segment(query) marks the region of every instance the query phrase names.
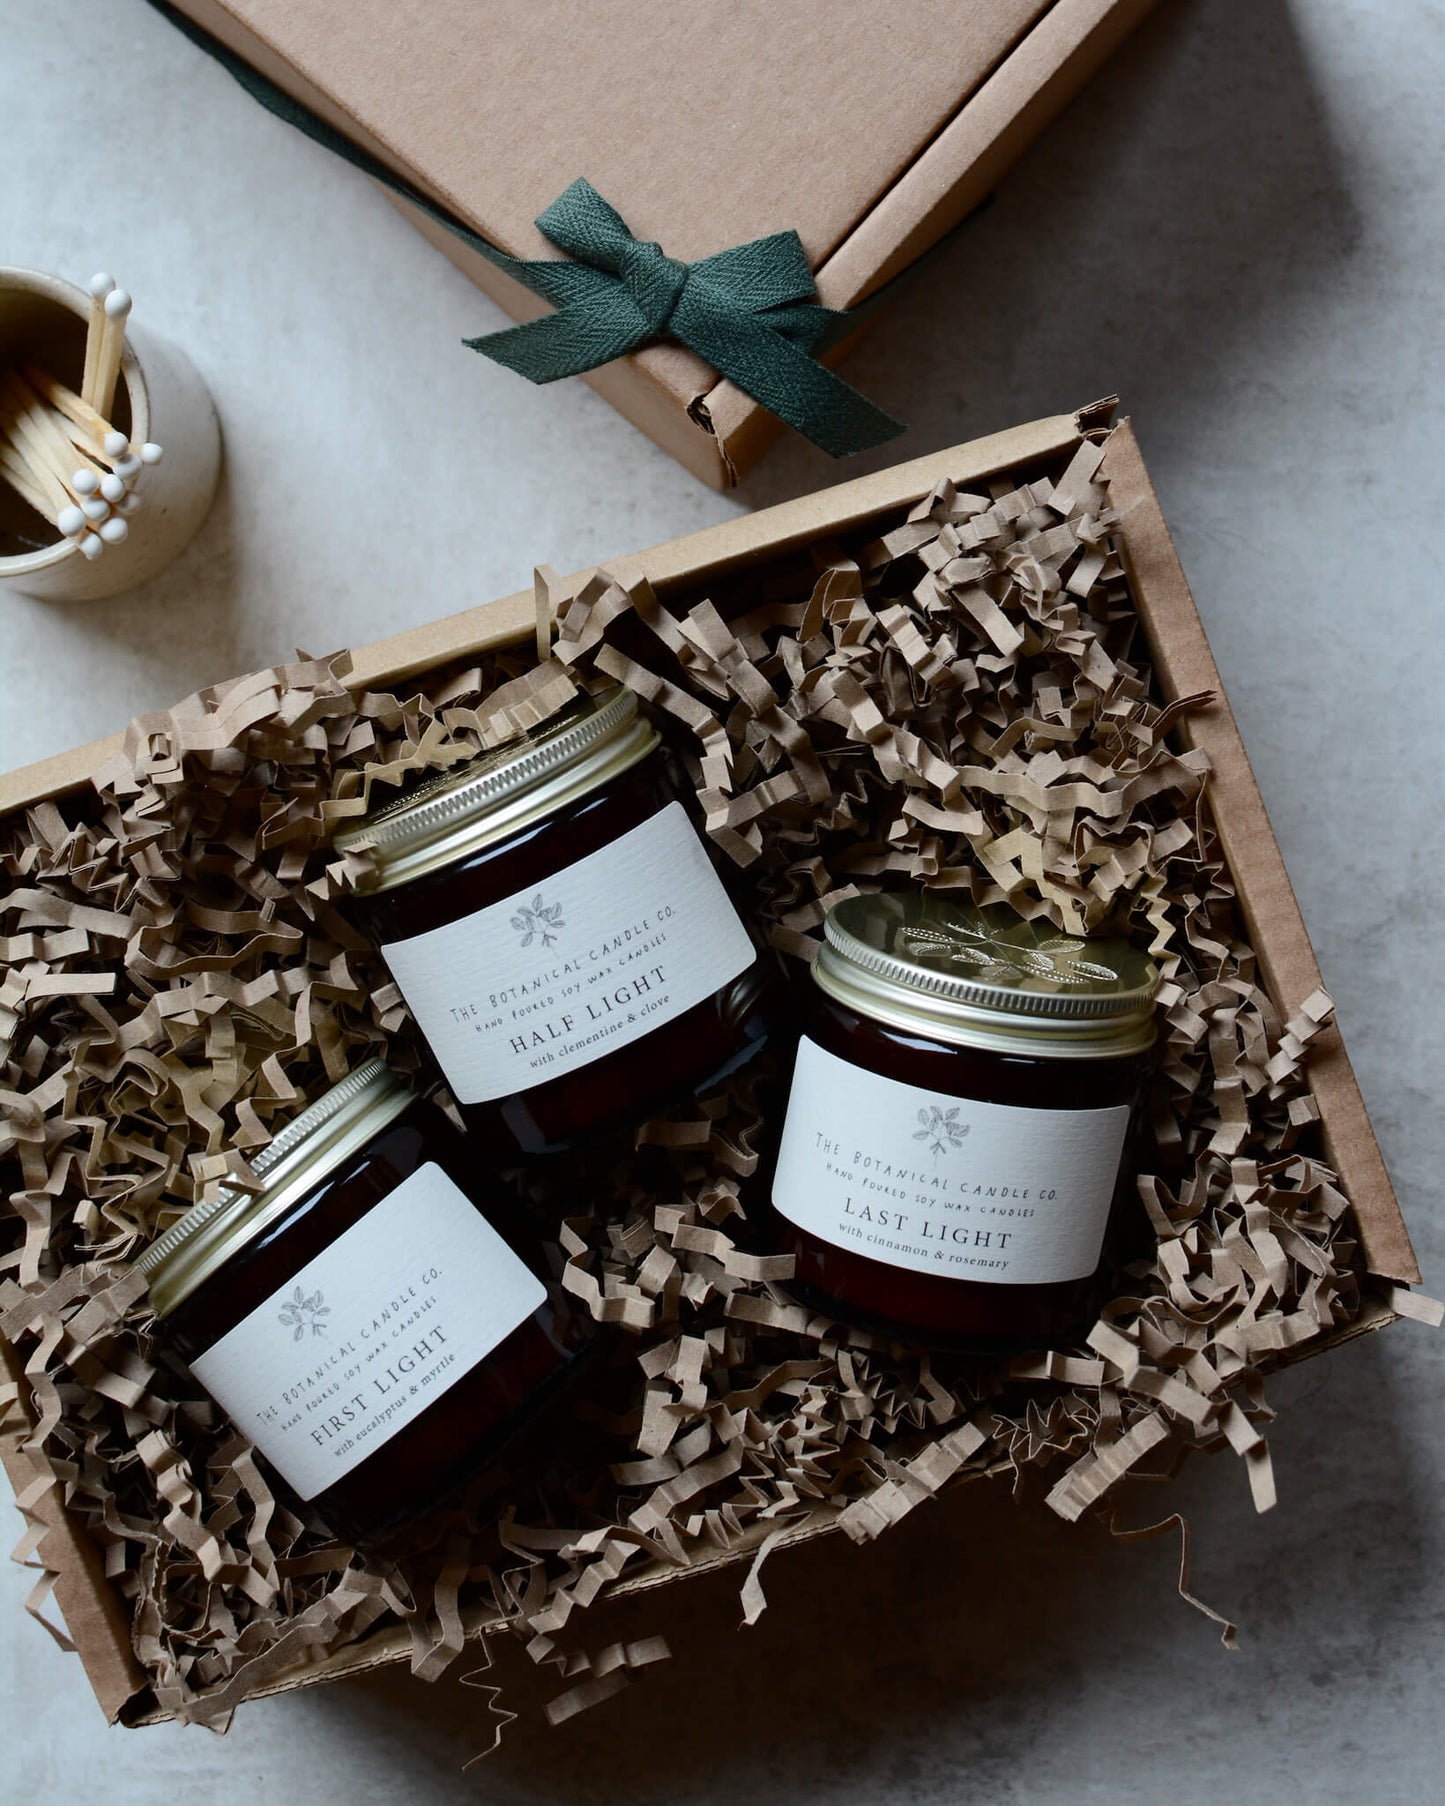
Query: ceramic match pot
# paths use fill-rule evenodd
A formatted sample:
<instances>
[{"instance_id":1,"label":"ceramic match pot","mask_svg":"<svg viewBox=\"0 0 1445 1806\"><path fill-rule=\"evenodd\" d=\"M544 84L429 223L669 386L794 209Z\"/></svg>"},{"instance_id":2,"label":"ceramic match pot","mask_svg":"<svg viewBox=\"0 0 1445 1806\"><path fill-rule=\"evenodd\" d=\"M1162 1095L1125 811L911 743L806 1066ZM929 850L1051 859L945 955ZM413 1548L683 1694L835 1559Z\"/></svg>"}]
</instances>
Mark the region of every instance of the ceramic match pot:
<instances>
[{"instance_id":1,"label":"ceramic match pot","mask_svg":"<svg viewBox=\"0 0 1445 1806\"><path fill-rule=\"evenodd\" d=\"M141 326L128 323L113 411L114 424L136 445L153 440L164 446L163 461L145 470L141 505L126 539L92 560L33 512L7 484L0 480L0 548L37 540L36 548L0 558L0 583L45 600L80 601L112 596L146 581L170 564L198 531L214 500L220 462L220 428L212 399L189 360ZM83 288L41 272L0 266L0 372L28 361L41 365L60 381L79 389L91 299Z\"/></svg>"}]
</instances>

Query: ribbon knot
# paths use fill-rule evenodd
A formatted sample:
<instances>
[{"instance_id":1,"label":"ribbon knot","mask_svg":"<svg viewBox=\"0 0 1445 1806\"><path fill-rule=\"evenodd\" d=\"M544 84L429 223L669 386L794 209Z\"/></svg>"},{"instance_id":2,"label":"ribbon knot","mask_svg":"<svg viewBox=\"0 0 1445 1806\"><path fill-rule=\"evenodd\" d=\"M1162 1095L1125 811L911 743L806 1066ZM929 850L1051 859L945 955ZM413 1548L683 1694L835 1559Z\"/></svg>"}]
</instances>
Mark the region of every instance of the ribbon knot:
<instances>
[{"instance_id":1,"label":"ribbon knot","mask_svg":"<svg viewBox=\"0 0 1445 1806\"><path fill-rule=\"evenodd\" d=\"M488 259L554 305L553 314L464 343L538 384L588 371L665 337L687 346L766 408L836 457L852 454L895 437L903 428L820 362L815 354L841 337L851 317L818 304L813 275L797 233L785 230L688 264L668 256L656 242L637 240L614 208L586 180L577 180L536 219L539 229L568 256L561 260L522 260L486 246Z\"/></svg>"},{"instance_id":2,"label":"ribbon knot","mask_svg":"<svg viewBox=\"0 0 1445 1806\"><path fill-rule=\"evenodd\" d=\"M630 240L623 251L617 272L647 325L649 339L659 337L668 331L675 307L689 278L689 266L666 255L655 241Z\"/></svg>"}]
</instances>

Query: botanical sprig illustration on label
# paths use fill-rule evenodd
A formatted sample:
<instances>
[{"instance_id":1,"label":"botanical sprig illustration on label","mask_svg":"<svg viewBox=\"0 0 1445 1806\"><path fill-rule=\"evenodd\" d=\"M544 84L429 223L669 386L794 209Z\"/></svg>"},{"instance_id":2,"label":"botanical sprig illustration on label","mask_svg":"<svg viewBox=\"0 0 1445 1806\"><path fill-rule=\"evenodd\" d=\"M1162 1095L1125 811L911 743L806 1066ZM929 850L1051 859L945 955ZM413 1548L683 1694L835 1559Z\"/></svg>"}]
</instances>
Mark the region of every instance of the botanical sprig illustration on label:
<instances>
[{"instance_id":1,"label":"botanical sprig illustration on label","mask_svg":"<svg viewBox=\"0 0 1445 1806\"><path fill-rule=\"evenodd\" d=\"M541 892L534 896L530 905L524 906L511 919L511 927L521 935L520 945L525 948L540 940L542 948L550 948L557 940L557 932L567 926L562 918L562 907L560 903L547 905Z\"/></svg>"},{"instance_id":2,"label":"botanical sprig illustration on label","mask_svg":"<svg viewBox=\"0 0 1445 1806\"><path fill-rule=\"evenodd\" d=\"M1021 945L1009 938L1014 929L995 930L952 923L945 927L915 925L903 933L909 953L941 959L969 969L969 975L987 982L1004 984L1039 978L1064 985L1116 985L1118 975L1110 968L1080 957L1080 947L1088 944L1062 934L1041 939L1034 947Z\"/></svg>"},{"instance_id":3,"label":"botanical sprig illustration on label","mask_svg":"<svg viewBox=\"0 0 1445 1806\"><path fill-rule=\"evenodd\" d=\"M945 1111L941 1106L934 1105L919 1109L916 1117L922 1126L912 1134L914 1140L927 1142L931 1153L937 1156L962 1145L963 1138L969 1133L969 1124L958 1121L959 1109L958 1105Z\"/></svg>"},{"instance_id":4,"label":"botanical sprig illustration on label","mask_svg":"<svg viewBox=\"0 0 1445 1806\"><path fill-rule=\"evenodd\" d=\"M277 1317L282 1325L294 1329L293 1341L299 1342L304 1338L308 1329L313 1337L325 1337L326 1329L320 1319L330 1314L330 1307L323 1304L324 1293L320 1290L308 1295L299 1283Z\"/></svg>"}]
</instances>

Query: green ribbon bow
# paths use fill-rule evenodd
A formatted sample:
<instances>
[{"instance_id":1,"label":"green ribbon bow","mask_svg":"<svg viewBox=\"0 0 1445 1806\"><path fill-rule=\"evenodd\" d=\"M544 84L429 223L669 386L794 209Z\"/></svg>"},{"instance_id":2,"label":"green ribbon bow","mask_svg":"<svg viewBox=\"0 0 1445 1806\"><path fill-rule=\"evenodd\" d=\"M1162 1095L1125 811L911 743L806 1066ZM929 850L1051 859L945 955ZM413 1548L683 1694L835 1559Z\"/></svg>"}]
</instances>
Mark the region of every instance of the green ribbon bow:
<instances>
[{"instance_id":1,"label":"green ribbon bow","mask_svg":"<svg viewBox=\"0 0 1445 1806\"><path fill-rule=\"evenodd\" d=\"M165 0L150 0L153 7L217 61L268 110L398 194L496 266L554 305L554 314L463 343L538 384L591 370L663 338L690 348L759 403L833 456L846 456L888 441L905 430L815 357L874 309L881 295L849 314L819 304L812 272L796 231L783 231L688 264L667 256L656 243L635 239L620 216L584 179L576 181L536 219L540 230L568 256L560 260L525 260L505 253L273 84Z\"/></svg>"},{"instance_id":2,"label":"green ribbon bow","mask_svg":"<svg viewBox=\"0 0 1445 1806\"><path fill-rule=\"evenodd\" d=\"M813 275L797 232L784 230L688 264L665 255L658 243L636 240L617 211L586 180L578 179L537 218L537 225L571 260L524 261L494 251L491 260L555 306L554 314L464 343L538 384L595 368L665 337L685 345L763 406L834 456L845 456L893 438L905 429L814 358L814 349L838 335L849 316L818 304Z\"/></svg>"}]
</instances>

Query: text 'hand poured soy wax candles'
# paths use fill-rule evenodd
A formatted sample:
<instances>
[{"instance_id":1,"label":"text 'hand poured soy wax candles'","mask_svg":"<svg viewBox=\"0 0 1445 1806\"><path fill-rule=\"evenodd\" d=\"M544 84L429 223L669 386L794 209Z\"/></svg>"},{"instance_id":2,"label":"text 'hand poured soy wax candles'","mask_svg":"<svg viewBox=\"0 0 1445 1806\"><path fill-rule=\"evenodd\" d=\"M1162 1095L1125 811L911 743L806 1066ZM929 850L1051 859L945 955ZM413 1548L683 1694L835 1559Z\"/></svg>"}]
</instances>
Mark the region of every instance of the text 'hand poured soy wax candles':
<instances>
[{"instance_id":1,"label":"text 'hand poured soy wax candles'","mask_svg":"<svg viewBox=\"0 0 1445 1806\"><path fill-rule=\"evenodd\" d=\"M813 979L772 1186L777 1236L796 1257L796 1291L830 1311L872 1326L967 1343L1046 1343L1080 1326L1107 1241L1132 1120L1150 1069L1157 969L1124 940L1081 940L999 910L982 911L931 892L856 896L830 911Z\"/></svg>"},{"instance_id":2,"label":"text 'hand poured soy wax candles'","mask_svg":"<svg viewBox=\"0 0 1445 1806\"><path fill-rule=\"evenodd\" d=\"M368 1541L415 1513L504 1445L549 1400L592 1341L591 1324L549 1280L539 1245L501 1197L483 1193L476 1153L438 1110L377 1059L360 1066L291 1121L252 1163L259 1191L223 1190L213 1202L195 1206L140 1257L162 1337L301 1501L311 1504L331 1530Z\"/></svg>"},{"instance_id":3,"label":"text 'hand poured soy wax candles'","mask_svg":"<svg viewBox=\"0 0 1445 1806\"><path fill-rule=\"evenodd\" d=\"M560 1152L608 1125L640 1116L660 1098L715 1082L757 1052L767 1032L775 974L740 919L683 802L680 774L630 692L617 686L577 701L552 720L417 788L335 836L337 850L371 849L376 876L362 885L356 912L378 945L474 1135L492 1152Z\"/></svg>"}]
</instances>

